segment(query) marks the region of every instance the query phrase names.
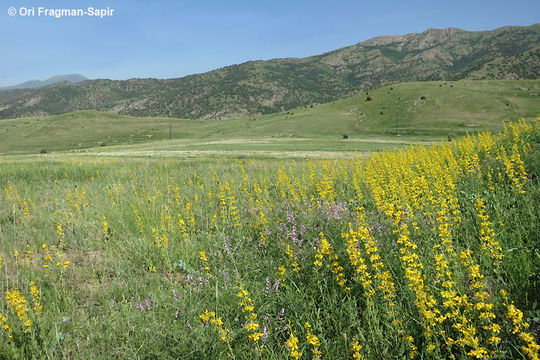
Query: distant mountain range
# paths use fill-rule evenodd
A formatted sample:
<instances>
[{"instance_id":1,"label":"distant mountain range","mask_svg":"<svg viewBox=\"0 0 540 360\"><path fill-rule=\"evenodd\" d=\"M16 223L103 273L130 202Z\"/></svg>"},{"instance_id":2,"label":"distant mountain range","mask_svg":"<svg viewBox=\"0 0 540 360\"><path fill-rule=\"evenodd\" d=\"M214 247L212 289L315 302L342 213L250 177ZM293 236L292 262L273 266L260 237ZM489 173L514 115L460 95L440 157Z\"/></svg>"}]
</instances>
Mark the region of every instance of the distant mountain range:
<instances>
[{"instance_id":1,"label":"distant mountain range","mask_svg":"<svg viewBox=\"0 0 540 360\"><path fill-rule=\"evenodd\" d=\"M60 75L51 77L45 80L32 80L21 83L16 85L4 87L0 87L0 90L23 89L34 89L44 87L56 83L60 82L64 82L77 83L82 81L89 80L89 79L79 74L67 74L65 75Z\"/></svg>"},{"instance_id":2,"label":"distant mountain range","mask_svg":"<svg viewBox=\"0 0 540 360\"><path fill-rule=\"evenodd\" d=\"M505 27L490 31L469 32L455 28L426 30L422 33L378 37L350 46L319 55L303 58L287 58L264 61L255 61L229 66L205 73L170 79L91 80L78 83L61 82L42 88L15 94L14 90L0 91L0 119L58 114L78 110L97 110L137 116L158 116L197 119L223 119L277 112L334 100L397 82L472 79L540 79L540 24L522 27Z\"/></svg>"},{"instance_id":3,"label":"distant mountain range","mask_svg":"<svg viewBox=\"0 0 540 360\"><path fill-rule=\"evenodd\" d=\"M0 104L16 99L20 98L25 95L32 94L35 92L33 90L45 87L53 84L65 82L74 84L82 81L89 80L89 79L79 74L68 74L64 75L59 75L51 77L45 80L32 80L28 81L15 85L4 87L0 87Z\"/></svg>"}]
</instances>

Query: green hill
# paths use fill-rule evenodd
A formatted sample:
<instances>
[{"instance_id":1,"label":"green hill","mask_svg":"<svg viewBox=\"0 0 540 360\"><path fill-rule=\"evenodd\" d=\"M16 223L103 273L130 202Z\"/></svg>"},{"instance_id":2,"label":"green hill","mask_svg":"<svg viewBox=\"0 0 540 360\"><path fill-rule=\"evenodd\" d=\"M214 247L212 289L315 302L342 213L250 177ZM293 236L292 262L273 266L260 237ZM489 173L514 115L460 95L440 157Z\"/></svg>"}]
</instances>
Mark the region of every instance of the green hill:
<instances>
[{"instance_id":1,"label":"green hill","mask_svg":"<svg viewBox=\"0 0 540 360\"><path fill-rule=\"evenodd\" d=\"M49 115L81 110L96 110L135 116L157 116L196 119L225 119L287 111L301 106L324 103L387 85L407 81L424 81L469 79L540 79L540 24L524 27L506 27L490 31L470 32L454 28L444 29L429 29L422 33L379 37L317 56L256 61L226 67L205 73L172 79L132 79L123 81L95 80L75 84L61 83L15 96L11 93L0 94L0 118L12 118Z\"/></svg>"},{"instance_id":2,"label":"green hill","mask_svg":"<svg viewBox=\"0 0 540 360\"><path fill-rule=\"evenodd\" d=\"M411 141L438 141L447 137L476 131L502 129L502 120L510 120L522 117L531 119L540 114L540 80L514 80L472 81L465 80L454 82L421 82L390 85L359 95L320 105L303 107L281 113L227 120L192 120L173 118L158 118L136 117L92 111L82 111L53 116L6 120L0 121L0 153L32 153L91 148L110 151L114 149L200 149L214 150L219 149L318 150L375 150L398 143L405 144ZM359 149L359 142L364 142L372 144ZM247 139L265 139L270 141L252 142ZM396 119L399 137L395 137ZM342 140L343 135L348 135L348 141Z\"/></svg>"}]
</instances>

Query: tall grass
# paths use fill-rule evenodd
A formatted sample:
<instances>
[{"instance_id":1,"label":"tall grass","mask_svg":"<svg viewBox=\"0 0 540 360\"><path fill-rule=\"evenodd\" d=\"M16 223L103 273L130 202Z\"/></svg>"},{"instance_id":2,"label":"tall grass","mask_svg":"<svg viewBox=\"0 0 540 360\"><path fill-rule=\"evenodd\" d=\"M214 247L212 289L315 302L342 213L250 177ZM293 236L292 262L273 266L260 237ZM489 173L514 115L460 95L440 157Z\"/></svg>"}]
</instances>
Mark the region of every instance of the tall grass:
<instances>
[{"instance_id":1,"label":"tall grass","mask_svg":"<svg viewBox=\"0 0 540 360\"><path fill-rule=\"evenodd\" d=\"M540 259L539 238L539 122L532 124L522 121L511 124L500 134L485 133L430 147L419 146L381 153L364 160L329 160L305 161L205 159L187 161L172 159L59 158L38 160L22 158L0 162L0 267L0 358L233 358L237 359L440 358L538 358Z\"/></svg>"}]
</instances>

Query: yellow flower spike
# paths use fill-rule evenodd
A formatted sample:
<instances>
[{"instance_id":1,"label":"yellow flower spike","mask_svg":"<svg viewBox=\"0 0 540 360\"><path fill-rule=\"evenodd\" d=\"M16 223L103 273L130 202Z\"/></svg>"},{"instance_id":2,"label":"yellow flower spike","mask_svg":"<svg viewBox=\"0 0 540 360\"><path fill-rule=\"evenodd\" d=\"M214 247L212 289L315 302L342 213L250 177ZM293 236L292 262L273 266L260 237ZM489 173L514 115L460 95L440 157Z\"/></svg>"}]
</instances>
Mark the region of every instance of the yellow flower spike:
<instances>
[{"instance_id":1,"label":"yellow flower spike","mask_svg":"<svg viewBox=\"0 0 540 360\"><path fill-rule=\"evenodd\" d=\"M256 343L264 334L256 331L260 326L255 320L257 319L257 315L255 312L255 308L253 304L253 301L250 297L248 291L244 289L243 286L239 286L239 290L236 296L240 299L239 303L242 308L242 312L244 313L244 317L247 322L244 328L248 334L248 338Z\"/></svg>"},{"instance_id":2,"label":"yellow flower spike","mask_svg":"<svg viewBox=\"0 0 540 360\"><path fill-rule=\"evenodd\" d=\"M230 334L230 329L223 327L224 324L221 317L217 317L216 313L213 311L211 312L206 309L199 317L202 322L206 324L214 324L214 330L219 336L220 341L224 342L228 344L230 340L229 332Z\"/></svg>"},{"instance_id":3,"label":"yellow flower spike","mask_svg":"<svg viewBox=\"0 0 540 360\"><path fill-rule=\"evenodd\" d=\"M41 314L42 310L42 305L40 304L41 294L34 281L31 281L30 286L30 292L32 296L32 300L34 313L38 318Z\"/></svg>"},{"instance_id":4,"label":"yellow flower spike","mask_svg":"<svg viewBox=\"0 0 540 360\"><path fill-rule=\"evenodd\" d=\"M295 255L290 245L287 245L286 248L286 254L288 257L292 267L294 273L298 273L300 271L300 267L297 261L296 260Z\"/></svg>"},{"instance_id":5,"label":"yellow flower spike","mask_svg":"<svg viewBox=\"0 0 540 360\"><path fill-rule=\"evenodd\" d=\"M14 289L6 292L6 300L11 310L15 313L17 317L23 325L25 334L26 333L30 332L30 328L32 324L32 321L29 317L29 311L28 302L19 290L20 289Z\"/></svg>"},{"instance_id":6,"label":"yellow flower spike","mask_svg":"<svg viewBox=\"0 0 540 360\"><path fill-rule=\"evenodd\" d=\"M322 355L322 353L320 349L321 344L317 336L313 334L312 328L310 322L305 322L304 327L306 331L306 343L309 345L313 347L311 351L315 359L319 359Z\"/></svg>"},{"instance_id":7,"label":"yellow flower spike","mask_svg":"<svg viewBox=\"0 0 540 360\"><path fill-rule=\"evenodd\" d=\"M203 268L206 272L206 276L211 277L212 275L210 272L210 268L208 260L205 251L201 250L199 253L199 258L203 263Z\"/></svg>"},{"instance_id":8,"label":"yellow flower spike","mask_svg":"<svg viewBox=\"0 0 540 360\"><path fill-rule=\"evenodd\" d=\"M482 198L478 198L475 203L475 209L477 213L477 216L481 223L480 226L480 236L482 243L482 249L492 258L495 269L499 266L504 255L503 254L502 249L499 243L495 238L495 232L493 229L493 224L489 221L489 217L486 213L486 205Z\"/></svg>"},{"instance_id":9,"label":"yellow flower spike","mask_svg":"<svg viewBox=\"0 0 540 360\"><path fill-rule=\"evenodd\" d=\"M103 216L102 219L103 219L102 224L103 230L105 237L105 239L107 239L109 232L109 228L107 220L105 216Z\"/></svg>"},{"instance_id":10,"label":"yellow flower spike","mask_svg":"<svg viewBox=\"0 0 540 360\"><path fill-rule=\"evenodd\" d=\"M361 360L365 359L364 358L361 353L361 351L363 348L363 347L358 340L354 340L351 346L352 355L353 359Z\"/></svg>"},{"instance_id":11,"label":"yellow flower spike","mask_svg":"<svg viewBox=\"0 0 540 360\"><path fill-rule=\"evenodd\" d=\"M281 286L285 286L284 285L286 278L285 279L286 268L282 265L278 267L278 279L280 283Z\"/></svg>"},{"instance_id":12,"label":"yellow flower spike","mask_svg":"<svg viewBox=\"0 0 540 360\"><path fill-rule=\"evenodd\" d=\"M285 344L285 347L289 353L291 359L299 359L302 355L303 354L297 350L299 350L299 346L298 345L299 341L297 337L295 335L293 331L289 330L289 337Z\"/></svg>"},{"instance_id":13,"label":"yellow flower spike","mask_svg":"<svg viewBox=\"0 0 540 360\"><path fill-rule=\"evenodd\" d=\"M249 323L245 325L246 330L249 332L251 332L259 328L259 324L257 323Z\"/></svg>"},{"instance_id":14,"label":"yellow flower spike","mask_svg":"<svg viewBox=\"0 0 540 360\"><path fill-rule=\"evenodd\" d=\"M4 329L4 331L8 334L8 338L12 339L13 338L12 331L13 331L11 327L7 322L8 319L1 313L0 314L0 328Z\"/></svg>"},{"instance_id":15,"label":"yellow flower spike","mask_svg":"<svg viewBox=\"0 0 540 360\"><path fill-rule=\"evenodd\" d=\"M58 242L58 248L63 248L63 243L65 235L64 234L64 230L60 224L59 223L56 227L56 230Z\"/></svg>"},{"instance_id":16,"label":"yellow flower spike","mask_svg":"<svg viewBox=\"0 0 540 360\"><path fill-rule=\"evenodd\" d=\"M338 284L342 289L342 291L346 292L350 291L350 287L346 286L347 281L345 274L343 273L344 269L339 263L337 254L335 255L333 247L328 241L325 237L324 233L319 233L320 239L320 243L317 249L317 253L315 256L316 260L314 262L314 269L317 270L322 266L324 258L326 257L328 263L328 266L335 275L335 279Z\"/></svg>"}]
</instances>

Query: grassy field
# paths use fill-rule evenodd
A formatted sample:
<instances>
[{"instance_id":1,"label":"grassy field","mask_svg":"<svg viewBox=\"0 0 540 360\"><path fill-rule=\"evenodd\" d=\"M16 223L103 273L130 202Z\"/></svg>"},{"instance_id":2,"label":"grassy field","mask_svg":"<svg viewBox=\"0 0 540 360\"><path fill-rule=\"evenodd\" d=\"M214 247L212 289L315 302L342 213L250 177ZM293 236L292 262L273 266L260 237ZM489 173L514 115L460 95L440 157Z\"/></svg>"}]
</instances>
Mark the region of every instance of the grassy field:
<instances>
[{"instance_id":1,"label":"grassy field","mask_svg":"<svg viewBox=\"0 0 540 360\"><path fill-rule=\"evenodd\" d=\"M370 93L374 100L366 102L364 96L285 114L230 121L230 132L220 123L162 119L138 119L95 113L73 113L50 118L0 121L4 133L20 135L4 137L2 152L24 152L94 146L97 140L108 144L82 153L0 157L0 359L113 359L289 359L417 359L466 358L537 359L540 322L540 243L539 182L540 120L516 123L499 134L484 133L437 145L403 148L407 140L430 141L469 130L502 129L498 119L519 116L530 118L537 99L518 87L534 88L538 81L469 83L407 84ZM392 130L390 96L403 97L401 137L385 135ZM292 148L302 156L323 149L333 153L345 153L350 159L279 159ZM255 151L277 151L273 159L235 158L219 155ZM402 148L366 156L355 152L356 146L374 146L365 151L377 150L380 144ZM167 137L168 123L173 120L176 140L146 141L140 136L152 132L152 139ZM456 106L456 101L468 101L475 95L479 111ZM192 151L195 158L174 155L178 151ZM111 124L108 133L96 124ZM204 151L214 151L211 156L198 156ZM491 89L478 95L481 86ZM440 121L433 119L437 107ZM361 122L358 113L368 114ZM347 131L348 140L339 139Z\"/></svg>"},{"instance_id":2,"label":"grassy field","mask_svg":"<svg viewBox=\"0 0 540 360\"><path fill-rule=\"evenodd\" d=\"M539 104L540 81L536 80L503 81L470 81L405 83L384 87L371 92L326 104L275 114L231 120L193 120L162 118L140 118L89 111L84 111L48 117L0 120L0 154L23 154L71 150L82 150L92 148L94 152L124 152L161 150L176 151L221 150L232 151L231 155L240 156L247 150L259 150L269 152L292 151L308 152L319 151L355 151L366 152L394 147L412 142L437 142L447 139L449 135L462 135L468 132L502 129L502 122L523 117L531 120L537 115ZM169 140L169 126L173 140Z\"/></svg>"}]
</instances>

